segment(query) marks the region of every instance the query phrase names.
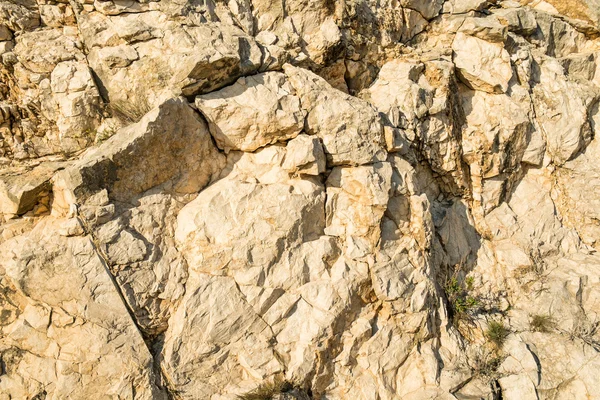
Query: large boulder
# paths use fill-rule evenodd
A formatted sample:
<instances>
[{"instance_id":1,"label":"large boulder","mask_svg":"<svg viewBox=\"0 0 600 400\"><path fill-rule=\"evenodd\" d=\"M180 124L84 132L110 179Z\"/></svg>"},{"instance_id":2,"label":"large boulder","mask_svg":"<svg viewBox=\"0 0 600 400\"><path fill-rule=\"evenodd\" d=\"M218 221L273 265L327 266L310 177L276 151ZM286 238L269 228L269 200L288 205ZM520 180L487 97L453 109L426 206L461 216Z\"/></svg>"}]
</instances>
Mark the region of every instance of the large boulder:
<instances>
[{"instance_id":1,"label":"large boulder","mask_svg":"<svg viewBox=\"0 0 600 400\"><path fill-rule=\"evenodd\" d=\"M184 99L171 99L149 113L138 123L124 128L100 146L91 149L79 160L66 170L60 172L54 179L54 190L55 198L54 207L57 211L69 209L71 204L79 204L101 190L106 189L110 198L125 201L156 186L171 182L171 191L175 193L194 193L207 185L224 164L224 160L211 141L207 125Z\"/></svg>"},{"instance_id":2,"label":"large boulder","mask_svg":"<svg viewBox=\"0 0 600 400\"><path fill-rule=\"evenodd\" d=\"M79 398L94 397L100 393L123 398L162 399L166 396L156 385L152 356L128 311L106 267L105 261L89 236L83 236L83 230L76 220L56 219L49 218L36 225L32 231L4 242L0 247L2 306L3 310L0 327L0 354L3 364L3 374L0 384L0 391L11 398L33 398L42 396ZM65 229L76 226L80 229Z\"/></svg>"},{"instance_id":3,"label":"large boulder","mask_svg":"<svg viewBox=\"0 0 600 400\"><path fill-rule=\"evenodd\" d=\"M505 93L508 89L508 84L512 76L512 71L509 54L504 48L502 43L496 43L487 41L474 36L468 35L462 32L458 32L453 42L452 48L454 55L453 60L455 64L459 75L465 84L474 89L484 91L490 93Z\"/></svg>"},{"instance_id":4,"label":"large boulder","mask_svg":"<svg viewBox=\"0 0 600 400\"><path fill-rule=\"evenodd\" d=\"M132 102L143 108L153 108L169 98L181 95L189 96L209 92L232 83L240 76L255 73L261 65L262 53L254 39L232 24L206 23L185 25L168 19L168 15L158 10L139 13L126 13L114 15L105 15L99 12L83 13L79 16L81 33L84 41L89 49L89 62L102 84L103 95L117 108L127 108L127 104Z\"/></svg>"},{"instance_id":5,"label":"large boulder","mask_svg":"<svg viewBox=\"0 0 600 400\"><path fill-rule=\"evenodd\" d=\"M316 135L321 139L328 163L332 165L358 165L377 162L385 160L386 151L383 136L383 127L376 111L367 103L333 88L327 82L310 71L288 65L284 67L285 73L300 100L302 107L307 113L305 125L307 133Z\"/></svg>"},{"instance_id":6,"label":"large boulder","mask_svg":"<svg viewBox=\"0 0 600 400\"><path fill-rule=\"evenodd\" d=\"M196 97L196 105L207 119L213 136L219 147L227 152L231 150L253 151L266 145L294 138L304 127L304 112L301 108L300 99L294 94L294 90L283 73L269 72L248 77L241 78L233 85L217 91Z\"/></svg>"}]
</instances>

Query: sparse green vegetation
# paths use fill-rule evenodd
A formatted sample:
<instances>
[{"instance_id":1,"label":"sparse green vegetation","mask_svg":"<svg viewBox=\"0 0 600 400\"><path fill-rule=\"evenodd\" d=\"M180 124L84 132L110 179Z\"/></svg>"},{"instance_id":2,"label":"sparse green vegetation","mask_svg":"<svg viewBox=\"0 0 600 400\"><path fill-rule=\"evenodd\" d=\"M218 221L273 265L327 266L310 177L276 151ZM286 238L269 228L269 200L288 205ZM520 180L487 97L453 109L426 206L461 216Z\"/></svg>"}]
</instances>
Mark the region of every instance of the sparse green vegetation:
<instances>
[{"instance_id":1,"label":"sparse green vegetation","mask_svg":"<svg viewBox=\"0 0 600 400\"><path fill-rule=\"evenodd\" d=\"M260 385L255 389L245 394L238 396L239 400L271 400L274 395L290 391L295 387L291 383L285 380L280 377L276 377L273 381L265 382Z\"/></svg>"},{"instance_id":2,"label":"sparse green vegetation","mask_svg":"<svg viewBox=\"0 0 600 400\"><path fill-rule=\"evenodd\" d=\"M553 322L552 318L548 315L537 314L530 316L530 327L532 331L537 332L549 332L553 326Z\"/></svg>"},{"instance_id":3,"label":"sparse green vegetation","mask_svg":"<svg viewBox=\"0 0 600 400\"><path fill-rule=\"evenodd\" d=\"M95 144L100 144L105 141L111 137L118 131L118 127L115 123L108 125L101 131L97 131L95 135L95 141L94 139Z\"/></svg>"},{"instance_id":4,"label":"sparse green vegetation","mask_svg":"<svg viewBox=\"0 0 600 400\"><path fill-rule=\"evenodd\" d=\"M486 338L498 348L502 347L509 333L508 329L504 325L502 322L495 321L491 321L488 325L487 329L485 333Z\"/></svg>"},{"instance_id":5,"label":"sparse green vegetation","mask_svg":"<svg viewBox=\"0 0 600 400\"><path fill-rule=\"evenodd\" d=\"M474 286L474 277L470 276L468 277L467 277L465 281L467 290L473 290Z\"/></svg>"},{"instance_id":6,"label":"sparse green vegetation","mask_svg":"<svg viewBox=\"0 0 600 400\"><path fill-rule=\"evenodd\" d=\"M451 310L453 318L457 319L461 319L468 314L473 312L480 307L480 302L478 298L470 295L469 291L473 289L473 278L467 278L466 285L461 284L456 276L453 276L448 279L445 286L445 290Z\"/></svg>"}]
</instances>

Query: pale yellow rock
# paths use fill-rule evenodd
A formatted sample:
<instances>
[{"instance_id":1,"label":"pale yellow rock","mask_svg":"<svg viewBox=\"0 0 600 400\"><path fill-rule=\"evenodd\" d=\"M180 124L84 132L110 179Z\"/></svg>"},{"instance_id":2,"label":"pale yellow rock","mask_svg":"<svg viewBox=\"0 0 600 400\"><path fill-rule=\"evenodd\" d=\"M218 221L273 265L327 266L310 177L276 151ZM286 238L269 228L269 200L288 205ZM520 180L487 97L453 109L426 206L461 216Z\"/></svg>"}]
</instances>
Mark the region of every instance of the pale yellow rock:
<instances>
[{"instance_id":1,"label":"pale yellow rock","mask_svg":"<svg viewBox=\"0 0 600 400\"><path fill-rule=\"evenodd\" d=\"M300 100L295 94L293 87L287 81L284 74L275 72L270 72L245 78L241 78L233 85L218 91L205 95L197 96L196 105L208 121L211 132L219 147L227 152L231 150L253 151L266 145L294 138L303 129L305 112L301 109Z\"/></svg>"},{"instance_id":2,"label":"pale yellow rock","mask_svg":"<svg viewBox=\"0 0 600 400\"><path fill-rule=\"evenodd\" d=\"M209 183L213 174L219 173L224 164L224 159L217 151L210 138L207 126L183 99L171 99L149 113L138 123L125 128L98 147L91 149L76 163L58 174L54 180L55 201L53 207L56 213L65 212L72 203L80 204L101 189L108 189L111 198L124 200L173 179L172 190L177 193L185 193L196 192ZM183 170L183 165L174 163L174 157L180 161L187 159L190 164L196 163L196 167L190 170ZM203 158L206 162L205 167L197 162Z\"/></svg>"},{"instance_id":3,"label":"pale yellow rock","mask_svg":"<svg viewBox=\"0 0 600 400\"><path fill-rule=\"evenodd\" d=\"M233 400L283 378L290 390L263 396L278 399L393 400L410 399L598 399L600 294L598 154L600 44L593 0L554 1L421 0L271 1L0 0L0 399L73 398ZM490 343L491 320L501 322L510 333L500 347Z\"/></svg>"},{"instance_id":4,"label":"pale yellow rock","mask_svg":"<svg viewBox=\"0 0 600 400\"><path fill-rule=\"evenodd\" d=\"M558 165L562 165L574 156L590 142L592 133L588 113L595 99L598 95L598 89L595 87L571 81L564 74L563 68L553 59L541 60L540 75L540 85L536 85L534 91L537 119L544 134L547 142L547 151L554 162Z\"/></svg>"},{"instance_id":5,"label":"pale yellow rock","mask_svg":"<svg viewBox=\"0 0 600 400\"><path fill-rule=\"evenodd\" d=\"M120 297L99 253L95 249L89 237L64 237L56 233L61 221L50 218L35 227L31 232L3 243L0 265L4 272L0 285L11 301L20 308L19 315L3 321L1 329L0 349L5 365L5 374L0 384L1 392L12 396L29 398L44 392L57 398L68 396L76 398L94 397L101 392L129 398L164 398L164 394L153 384L155 377L152 367L152 357ZM111 330L116 336L107 335Z\"/></svg>"},{"instance_id":6,"label":"pale yellow rock","mask_svg":"<svg viewBox=\"0 0 600 400\"><path fill-rule=\"evenodd\" d=\"M574 19L583 21L590 25L593 30L598 31L600 28L600 3L596 0L568 0L564 1L556 0L546 0L542 1L538 0L522 0L522 3L529 4L532 6L544 8L545 4L549 5L551 8L550 10Z\"/></svg>"},{"instance_id":7,"label":"pale yellow rock","mask_svg":"<svg viewBox=\"0 0 600 400\"><path fill-rule=\"evenodd\" d=\"M473 89L484 91L490 93L505 93L508 89L508 83L512 76L512 69L510 63L510 57L507 51L503 49L503 44L490 42L458 32L453 42L452 47L454 55L453 60L462 80Z\"/></svg>"},{"instance_id":8,"label":"pale yellow rock","mask_svg":"<svg viewBox=\"0 0 600 400\"><path fill-rule=\"evenodd\" d=\"M327 188L327 226L324 232L329 235L343 237L357 237L366 241L373 249L380 231L379 225L390 196L392 169L389 163L378 163L371 166L353 167L337 167L331 173L326 184Z\"/></svg>"},{"instance_id":9,"label":"pale yellow rock","mask_svg":"<svg viewBox=\"0 0 600 400\"><path fill-rule=\"evenodd\" d=\"M302 134L287 143L285 159L281 167L291 173L295 173L311 175L318 175L326 171L326 161L322 146L318 138Z\"/></svg>"},{"instance_id":10,"label":"pale yellow rock","mask_svg":"<svg viewBox=\"0 0 600 400\"><path fill-rule=\"evenodd\" d=\"M317 135L322 141L328 162L333 165L358 165L385 160L385 147L383 135L383 128L375 110L367 103L337 90L333 88L321 78L309 71L286 64L283 69L301 102L303 110L307 112L306 123L307 133Z\"/></svg>"}]
</instances>

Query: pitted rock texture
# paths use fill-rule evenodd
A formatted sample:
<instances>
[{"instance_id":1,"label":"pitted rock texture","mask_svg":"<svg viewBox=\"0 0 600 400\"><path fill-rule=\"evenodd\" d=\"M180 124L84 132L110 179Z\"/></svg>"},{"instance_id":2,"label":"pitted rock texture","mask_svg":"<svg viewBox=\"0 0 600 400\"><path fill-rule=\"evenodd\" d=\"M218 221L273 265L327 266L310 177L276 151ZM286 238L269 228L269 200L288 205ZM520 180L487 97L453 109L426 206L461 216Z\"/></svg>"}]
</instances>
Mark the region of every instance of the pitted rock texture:
<instances>
[{"instance_id":1,"label":"pitted rock texture","mask_svg":"<svg viewBox=\"0 0 600 400\"><path fill-rule=\"evenodd\" d=\"M324 399L345 400L493 399L516 400L600 399L600 5L597 0L292 0L281 2L257 0L0 0L0 400L25 399Z\"/></svg>"}]
</instances>

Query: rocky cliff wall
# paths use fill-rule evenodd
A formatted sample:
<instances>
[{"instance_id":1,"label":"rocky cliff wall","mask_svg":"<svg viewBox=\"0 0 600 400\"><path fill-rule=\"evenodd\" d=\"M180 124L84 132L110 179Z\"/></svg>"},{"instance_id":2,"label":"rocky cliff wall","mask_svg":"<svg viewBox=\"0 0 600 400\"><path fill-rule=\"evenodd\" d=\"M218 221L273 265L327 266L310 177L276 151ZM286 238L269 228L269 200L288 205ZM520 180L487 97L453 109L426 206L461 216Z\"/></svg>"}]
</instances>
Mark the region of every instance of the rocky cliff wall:
<instances>
[{"instance_id":1,"label":"rocky cliff wall","mask_svg":"<svg viewBox=\"0 0 600 400\"><path fill-rule=\"evenodd\" d=\"M0 0L0 399L320 399L342 400L443 399L600 399L600 5L597 0L286 0Z\"/></svg>"}]
</instances>

